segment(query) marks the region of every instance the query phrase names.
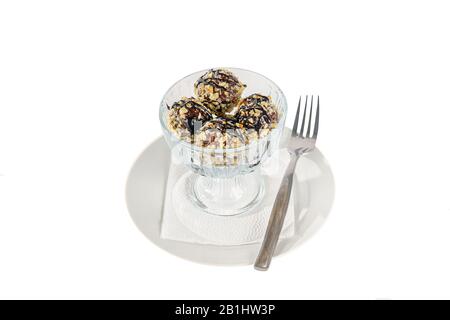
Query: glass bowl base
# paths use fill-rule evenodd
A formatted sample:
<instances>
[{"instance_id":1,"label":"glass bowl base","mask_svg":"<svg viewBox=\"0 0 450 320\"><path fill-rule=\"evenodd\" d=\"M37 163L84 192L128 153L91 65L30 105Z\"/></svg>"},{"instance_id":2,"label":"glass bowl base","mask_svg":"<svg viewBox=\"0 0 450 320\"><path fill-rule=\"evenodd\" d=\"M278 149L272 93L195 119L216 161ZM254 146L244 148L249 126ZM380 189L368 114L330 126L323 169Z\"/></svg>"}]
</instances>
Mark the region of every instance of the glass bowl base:
<instances>
[{"instance_id":1,"label":"glass bowl base","mask_svg":"<svg viewBox=\"0 0 450 320\"><path fill-rule=\"evenodd\" d=\"M203 176L193 173L189 173L178 182L174 192L183 192L185 196L180 198L187 198L197 207L202 211L211 214L222 216L233 216L247 212L259 204L264 195L265 189L264 184L264 180L258 171L248 174L240 175L230 178L216 178Z\"/></svg>"}]
</instances>

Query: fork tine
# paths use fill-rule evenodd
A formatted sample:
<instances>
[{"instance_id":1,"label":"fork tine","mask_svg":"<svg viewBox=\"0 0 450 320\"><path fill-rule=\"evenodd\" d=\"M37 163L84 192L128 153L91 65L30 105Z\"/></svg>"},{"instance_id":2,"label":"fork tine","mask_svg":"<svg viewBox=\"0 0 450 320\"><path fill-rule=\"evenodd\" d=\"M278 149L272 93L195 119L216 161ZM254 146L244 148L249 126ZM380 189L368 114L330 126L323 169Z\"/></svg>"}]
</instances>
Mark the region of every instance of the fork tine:
<instances>
[{"instance_id":1,"label":"fork tine","mask_svg":"<svg viewBox=\"0 0 450 320\"><path fill-rule=\"evenodd\" d=\"M298 123L299 119L299 115L301 106L301 95L300 97L297 110L296 113L295 119L294 121L294 125L292 131L292 136L296 136L298 134L297 131Z\"/></svg>"},{"instance_id":2,"label":"fork tine","mask_svg":"<svg viewBox=\"0 0 450 320\"><path fill-rule=\"evenodd\" d=\"M319 122L319 112L320 108L319 103L319 96L317 96L317 104L315 120L313 136L314 139L316 139L318 134Z\"/></svg>"},{"instance_id":3,"label":"fork tine","mask_svg":"<svg viewBox=\"0 0 450 320\"><path fill-rule=\"evenodd\" d=\"M301 127L299 135L302 137L304 136L305 122L308 100L308 94L306 97L304 112L301 126Z\"/></svg>"},{"instance_id":4,"label":"fork tine","mask_svg":"<svg viewBox=\"0 0 450 320\"><path fill-rule=\"evenodd\" d=\"M313 94L311 97L310 109L309 116L308 126L307 130L306 135L305 137L309 138L310 137L311 129L311 125L313 110Z\"/></svg>"}]
</instances>

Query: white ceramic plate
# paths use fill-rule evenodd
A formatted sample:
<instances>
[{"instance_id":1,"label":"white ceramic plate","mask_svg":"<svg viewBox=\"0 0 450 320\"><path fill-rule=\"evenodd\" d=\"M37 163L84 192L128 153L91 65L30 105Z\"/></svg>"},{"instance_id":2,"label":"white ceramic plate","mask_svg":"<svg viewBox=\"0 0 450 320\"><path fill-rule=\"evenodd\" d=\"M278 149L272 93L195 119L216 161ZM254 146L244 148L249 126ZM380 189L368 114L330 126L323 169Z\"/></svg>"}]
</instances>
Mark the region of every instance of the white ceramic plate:
<instances>
[{"instance_id":1,"label":"white ceramic plate","mask_svg":"<svg viewBox=\"0 0 450 320\"><path fill-rule=\"evenodd\" d=\"M131 169L127 182L126 197L129 212L134 222L138 228L148 239L161 248L179 257L196 262L217 265L244 265L253 264L260 247L259 243L226 246L220 245L208 245L197 243L190 243L160 238L160 230L163 211L167 177L170 163L170 151L162 136L148 146L138 158ZM291 201L294 201L295 219L295 232L294 236L280 241L277 247L276 255L289 251L311 237L321 226L330 212L334 196L334 182L331 170L326 160L317 148L315 151L302 157L298 162L295 181L295 191L291 196ZM290 134L290 130L285 129L282 141L282 147Z\"/></svg>"}]
</instances>

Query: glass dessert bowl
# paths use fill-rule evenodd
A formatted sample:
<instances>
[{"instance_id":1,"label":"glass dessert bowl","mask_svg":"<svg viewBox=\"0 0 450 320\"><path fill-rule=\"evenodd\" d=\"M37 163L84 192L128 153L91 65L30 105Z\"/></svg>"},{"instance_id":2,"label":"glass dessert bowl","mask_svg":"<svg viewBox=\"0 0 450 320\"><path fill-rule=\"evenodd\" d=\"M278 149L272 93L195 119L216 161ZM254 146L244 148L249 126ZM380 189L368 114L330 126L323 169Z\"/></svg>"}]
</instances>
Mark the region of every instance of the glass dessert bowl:
<instances>
[{"instance_id":1,"label":"glass dessert bowl","mask_svg":"<svg viewBox=\"0 0 450 320\"><path fill-rule=\"evenodd\" d=\"M264 194L264 183L259 169L261 165L278 147L284 126L287 108L285 96L276 84L264 76L248 70L233 68L204 70L194 73L178 81L167 91L162 100L159 114L161 125L166 141L171 149L172 161L183 164L190 169L185 178L180 180L183 185L175 188L173 192L183 192L183 198L173 194L173 198L190 199L200 210L213 214L230 216L242 213L257 205Z\"/></svg>"}]
</instances>

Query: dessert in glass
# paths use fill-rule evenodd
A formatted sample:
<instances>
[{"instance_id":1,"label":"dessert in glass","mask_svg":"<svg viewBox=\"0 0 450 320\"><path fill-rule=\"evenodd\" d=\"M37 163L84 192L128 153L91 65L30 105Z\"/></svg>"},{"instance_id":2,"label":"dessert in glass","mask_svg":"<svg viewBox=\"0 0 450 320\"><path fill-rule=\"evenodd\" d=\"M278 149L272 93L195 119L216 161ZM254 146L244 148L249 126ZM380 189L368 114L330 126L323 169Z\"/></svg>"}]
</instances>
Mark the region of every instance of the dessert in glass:
<instances>
[{"instance_id":1,"label":"dessert in glass","mask_svg":"<svg viewBox=\"0 0 450 320\"><path fill-rule=\"evenodd\" d=\"M231 216L242 213L257 205L264 195L264 181L260 172L260 166L278 147L284 126L287 108L285 96L276 84L264 76L248 70L233 68L215 68L194 73L176 82L165 94L160 105L160 120L166 141L171 149L173 161L184 164L190 170L182 188L173 188L178 192L186 193L181 198L190 199L200 210L211 214Z\"/></svg>"}]
</instances>

